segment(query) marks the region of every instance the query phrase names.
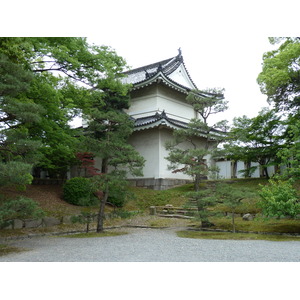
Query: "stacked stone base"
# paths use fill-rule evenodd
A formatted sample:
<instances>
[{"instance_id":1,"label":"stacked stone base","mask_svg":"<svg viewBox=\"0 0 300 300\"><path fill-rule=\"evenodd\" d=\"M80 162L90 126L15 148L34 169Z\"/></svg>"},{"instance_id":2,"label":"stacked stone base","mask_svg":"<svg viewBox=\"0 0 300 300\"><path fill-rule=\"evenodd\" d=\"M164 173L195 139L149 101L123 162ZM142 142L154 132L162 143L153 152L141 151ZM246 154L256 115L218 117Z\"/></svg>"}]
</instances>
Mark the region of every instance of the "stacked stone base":
<instances>
[{"instance_id":1,"label":"stacked stone base","mask_svg":"<svg viewBox=\"0 0 300 300\"><path fill-rule=\"evenodd\" d=\"M164 190L169 189L173 187L182 185L190 183L192 183L192 180L175 179L161 178L143 178L139 179L130 179L128 180L132 186L138 187L142 187L155 190Z\"/></svg>"}]
</instances>

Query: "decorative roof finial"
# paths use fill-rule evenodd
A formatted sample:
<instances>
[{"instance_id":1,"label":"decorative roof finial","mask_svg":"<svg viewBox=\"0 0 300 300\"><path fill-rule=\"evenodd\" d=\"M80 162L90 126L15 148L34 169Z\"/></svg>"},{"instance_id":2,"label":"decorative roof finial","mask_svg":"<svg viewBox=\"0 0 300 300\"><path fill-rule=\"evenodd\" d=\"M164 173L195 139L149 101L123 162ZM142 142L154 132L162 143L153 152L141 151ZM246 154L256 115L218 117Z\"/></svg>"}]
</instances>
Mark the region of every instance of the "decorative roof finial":
<instances>
[{"instance_id":1,"label":"decorative roof finial","mask_svg":"<svg viewBox=\"0 0 300 300\"><path fill-rule=\"evenodd\" d=\"M162 113L161 112L161 117L166 118L166 114L164 109Z\"/></svg>"},{"instance_id":2,"label":"decorative roof finial","mask_svg":"<svg viewBox=\"0 0 300 300\"><path fill-rule=\"evenodd\" d=\"M148 69L144 69L145 73L145 77L146 79L150 77L150 75L147 70Z\"/></svg>"},{"instance_id":3,"label":"decorative roof finial","mask_svg":"<svg viewBox=\"0 0 300 300\"><path fill-rule=\"evenodd\" d=\"M178 50L178 56L181 56L182 55L181 46Z\"/></svg>"},{"instance_id":4,"label":"decorative roof finial","mask_svg":"<svg viewBox=\"0 0 300 300\"><path fill-rule=\"evenodd\" d=\"M161 72L163 69L161 63L159 63L158 67L157 72Z\"/></svg>"}]
</instances>

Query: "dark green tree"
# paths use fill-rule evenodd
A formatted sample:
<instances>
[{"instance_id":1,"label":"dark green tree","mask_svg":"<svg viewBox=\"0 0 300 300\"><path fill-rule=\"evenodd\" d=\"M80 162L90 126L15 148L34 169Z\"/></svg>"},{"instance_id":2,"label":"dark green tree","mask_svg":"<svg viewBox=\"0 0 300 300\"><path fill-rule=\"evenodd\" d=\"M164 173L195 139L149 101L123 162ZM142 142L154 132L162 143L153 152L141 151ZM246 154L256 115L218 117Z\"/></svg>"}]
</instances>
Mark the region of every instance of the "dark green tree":
<instances>
[{"instance_id":1,"label":"dark green tree","mask_svg":"<svg viewBox=\"0 0 300 300\"><path fill-rule=\"evenodd\" d=\"M198 118L192 119L189 123L186 128L174 131L174 139L166 143L165 147L169 152L166 158L170 163L168 168L174 172L181 172L194 178L194 192L189 195L197 204L199 214L202 226L210 226L207 217L207 207L213 204L214 201L202 191L200 189L200 184L202 179L207 178L210 173L215 173L217 170L214 165L210 162L212 156L217 146L225 137L224 132L228 129L225 121L219 122L213 126L209 126L208 119L210 115L222 112L227 109L227 101L224 101L223 90L214 89L205 91L193 91L187 96L187 101L191 104L198 115Z\"/></svg>"},{"instance_id":2,"label":"dark green tree","mask_svg":"<svg viewBox=\"0 0 300 300\"><path fill-rule=\"evenodd\" d=\"M29 198L24 197L20 197L14 200L9 200L0 205L0 228L8 226L13 224L13 219L19 219L23 221L29 218L33 218L34 219L44 217L45 213L38 205L36 202Z\"/></svg>"},{"instance_id":3,"label":"dark green tree","mask_svg":"<svg viewBox=\"0 0 300 300\"><path fill-rule=\"evenodd\" d=\"M216 191L215 195L216 199L218 202L222 202L231 212L232 216L232 232L234 233L236 232L235 223L235 217L236 209L242 204L242 200L247 198L251 198L255 195L249 189L245 188L234 188L228 184L223 183L219 183L216 187Z\"/></svg>"},{"instance_id":4,"label":"dark green tree","mask_svg":"<svg viewBox=\"0 0 300 300\"><path fill-rule=\"evenodd\" d=\"M268 102L275 105L275 108L279 110L286 110L290 114L299 114L300 98L300 83L299 79L300 71L300 37L284 37L282 38L268 38L273 45L278 44L278 49L265 53L263 57L263 68L257 79L262 92L268 96Z\"/></svg>"},{"instance_id":5,"label":"dark green tree","mask_svg":"<svg viewBox=\"0 0 300 300\"><path fill-rule=\"evenodd\" d=\"M39 159L35 159L36 165L45 169L54 177L65 177L69 165L73 163L75 158L74 154L78 148L77 140L78 133L68 125L74 116L81 114L82 110L89 106L96 93L95 89L102 93L101 86L106 84L106 88L115 88L108 85L108 79L122 71L125 63L124 59L118 56L110 47L89 45L85 38L62 37L54 38L45 38L35 37L33 38L0 38L0 47L1 63L3 67L0 71L0 99L1 103L0 120L2 141L6 140L6 136L11 131L18 130L27 131L27 141L39 141L41 144L38 150Z\"/></svg>"},{"instance_id":6,"label":"dark green tree","mask_svg":"<svg viewBox=\"0 0 300 300\"><path fill-rule=\"evenodd\" d=\"M300 121L293 118L290 118L285 137L285 143L283 147L277 152L277 157L280 159L282 168L281 175L282 179L286 180L291 178L295 180L300 179Z\"/></svg>"},{"instance_id":7,"label":"dark green tree","mask_svg":"<svg viewBox=\"0 0 300 300\"><path fill-rule=\"evenodd\" d=\"M222 112L227 109L227 101L224 101L223 90L212 89L205 91L193 91L188 95L187 100L198 114L200 118L191 119L186 129L174 130L174 140L166 142L166 149L170 152L166 158L170 162L169 169L175 172L182 172L194 178L195 182L195 191L199 191L201 179L207 177L210 172L216 172L215 168L208 162L213 152L217 146L224 138L224 133L227 129L226 121L219 122L213 126L209 126L208 119L210 115Z\"/></svg>"},{"instance_id":8,"label":"dark green tree","mask_svg":"<svg viewBox=\"0 0 300 300\"><path fill-rule=\"evenodd\" d=\"M122 108L128 108L129 104L128 86L123 85L116 77L111 78L107 78L105 82L101 82L99 86L101 93L96 91L91 106L84 111L84 115L87 121L87 125L83 139L86 151L91 152L101 161L101 170L93 174L92 180L96 189L102 191L101 195L97 226L97 233L104 230L103 226L105 206L111 194L115 196L119 194L119 197L123 197L126 191L125 186L127 185L126 174L130 173L134 175L142 176L142 168L144 164L144 160L137 152L127 141L133 130L133 123L127 114L123 112Z\"/></svg>"},{"instance_id":9,"label":"dark green tree","mask_svg":"<svg viewBox=\"0 0 300 300\"><path fill-rule=\"evenodd\" d=\"M268 170L268 166L279 163L278 157L276 155L277 151L282 148L284 142L285 126L280 117L274 110L272 110L265 108L259 112L258 116L251 118L245 116L236 118L234 118L233 126L229 132L226 144L223 146L225 150L223 154L227 157L235 161L244 161L249 167L244 170L245 177L250 176L252 171L256 170L256 167L250 167L250 162L256 162L261 166L263 175L269 178Z\"/></svg>"}]
</instances>

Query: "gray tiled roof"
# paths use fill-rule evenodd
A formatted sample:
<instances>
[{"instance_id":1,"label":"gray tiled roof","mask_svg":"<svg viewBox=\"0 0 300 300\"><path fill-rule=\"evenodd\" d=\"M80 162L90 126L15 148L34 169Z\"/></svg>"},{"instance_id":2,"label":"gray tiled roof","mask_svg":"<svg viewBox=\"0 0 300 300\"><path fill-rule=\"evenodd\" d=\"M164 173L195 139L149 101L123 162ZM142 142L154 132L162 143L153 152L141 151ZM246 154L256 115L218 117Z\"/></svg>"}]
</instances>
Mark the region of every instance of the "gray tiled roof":
<instances>
[{"instance_id":1,"label":"gray tiled roof","mask_svg":"<svg viewBox=\"0 0 300 300\"><path fill-rule=\"evenodd\" d=\"M131 70L123 73L127 76L121 80L124 81L122 82L136 85L147 81L156 75L160 72L164 74L169 80L169 81L186 89L190 90L190 88L186 87L179 83L174 81L170 78L168 76L174 72L182 63L185 67L181 53L180 49L177 56L164 60L148 65ZM196 86L189 75L189 74L186 68L185 68L190 80L196 88Z\"/></svg>"},{"instance_id":2,"label":"gray tiled roof","mask_svg":"<svg viewBox=\"0 0 300 300\"><path fill-rule=\"evenodd\" d=\"M175 129L184 128L188 128L188 123L184 122L168 117L164 110L162 113L157 113L153 115L136 119L132 118L133 122L134 122L134 126L137 130L141 129L154 128L161 125ZM219 130L212 128L210 128L210 132L216 135L217 136L224 135L225 133ZM205 136L208 134L204 132L199 132L200 135Z\"/></svg>"},{"instance_id":3,"label":"gray tiled roof","mask_svg":"<svg viewBox=\"0 0 300 300\"><path fill-rule=\"evenodd\" d=\"M149 116L136 119L135 120L135 127L139 127L149 125L161 120L165 120L169 122L169 123L174 125L177 127L187 128L187 123L170 118L166 115L165 111L164 111L160 114L161 113L157 113L154 115Z\"/></svg>"}]
</instances>

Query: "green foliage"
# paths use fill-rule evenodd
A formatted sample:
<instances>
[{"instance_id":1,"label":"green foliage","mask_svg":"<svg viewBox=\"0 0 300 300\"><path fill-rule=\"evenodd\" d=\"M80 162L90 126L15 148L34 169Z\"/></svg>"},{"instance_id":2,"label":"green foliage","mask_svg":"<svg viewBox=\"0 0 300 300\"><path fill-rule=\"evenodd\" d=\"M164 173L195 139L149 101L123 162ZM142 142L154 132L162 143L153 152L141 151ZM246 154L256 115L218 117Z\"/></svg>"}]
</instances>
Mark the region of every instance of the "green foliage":
<instances>
[{"instance_id":1,"label":"green foliage","mask_svg":"<svg viewBox=\"0 0 300 300\"><path fill-rule=\"evenodd\" d=\"M37 203L31 199L26 197L19 197L18 199L14 200L10 200L3 203L0 207L0 228L5 227L11 224L14 219L22 219L20 220L40 218L44 216L45 215L44 211L40 208L39 207Z\"/></svg>"},{"instance_id":2,"label":"green foliage","mask_svg":"<svg viewBox=\"0 0 300 300\"><path fill-rule=\"evenodd\" d=\"M242 187L236 188L229 184L219 183L216 187L216 195L217 199L227 206L230 210L230 211L235 212L236 208L240 206L242 203L242 199L250 198L257 195L248 188Z\"/></svg>"},{"instance_id":3,"label":"green foliage","mask_svg":"<svg viewBox=\"0 0 300 300\"><path fill-rule=\"evenodd\" d=\"M26 163L15 161L11 161L6 163L0 162L0 187L5 186L12 186L16 187L21 190L25 190L26 189L26 185L31 184L33 178L31 174L32 166L32 165Z\"/></svg>"},{"instance_id":4,"label":"green foliage","mask_svg":"<svg viewBox=\"0 0 300 300\"><path fill-rule=\"evenodd\" d=\"M95 205L98 201L97 197L95 196L94 195L95 189L94 191L93 186L90 179L81 177L74 177L66 182L63 188L63 196L64 200L71 204L81 206L90 206Z\"/></svg>"},{"instance_id":5,"label":"green foliage","mask_svg":"<svg viewBox=\"0 0 300 300\"><path fill-rule=\"evenodd\" d=\"M195 110L200 114L203 119L204 123L207 124L207 120L210 115L219 113L224 111L229 108L227 107L228 101L224 101L224 94L223 96L224 89L218 89L214 88L212 89L203 90L201 91L197 90L192 92L188 95L187 100L190 104L192 104Z\"/></svg>"},{"instance_id":6,"label":"green foliage","mask_svg":"<svg viewBox=\"0 0 300 300\"><path fill-rule=\"evenodd\" d=\"M261 186L261 190L259 194L262 199L258 204L263 210L263 214L269 217L279 217L290 216L294 218L300 213L300 207L299 196L291 181L284 181L280 180L276 181L274 180L270 180L269 185Z\"/></svg>"},{"instance_id":7,"label":"green foliage","mask_svg":"<svg viewBox=\"0 0 300 300\"><path fill-rule=\"evenodd\" d=\"M32 74L26 70L20 65L16 63L9 59L9 57L5 54L0 52L0 97L5 96L14 96L19 93L27 89L32 78Z\"/></svg>"},{"instance_id":8,"label":"green foliage","mask_svg":"<svg viewBox=\"0 0 300 300\"><path fill-rule=\"evenodd\" d=\"M108 202L117 207L123 207L125 203L126 199L126 191L125 186L118 188L119 187L115 187L110 191L108 199Z\"/></svg>"},{"instance_id":9,"label":"green foliage","mask_svg":"<svg viewBox=\"0 0 300 300\"><path fill-rule=\"evenodd\" d=\"M207 189L203 189L205 190L201 190L192 192L188 192L187 195L191 200L196 202L197 204L198 212L201 222L202 227L210 227L212 224L209 222L208 217L210 216L210 212L207 207L213 207L216 203L216 198L214 194L209 190Z\"/></svg>"},{"instance_id":10,"label":"green foliage","mask_svg":"<svg viewBox=\"0 0 300 300\"><path fill-rule=\"evenodd\" d=\"M205 91L194 91L190 92L187 98L187 102L191 104L195 110L201 117L203 119L197 118L191 119L187 128L174 131L174 139L166 143L165 147L168 152L168 156L165 158L171 163L167 166L169 170L173 170L174 173L181 172L190 176L195 179L195 191L199 190L200 180L207 177L209 173L215 174L216 170L215 168L211 168L210 164L207 160L212 153L217 144L222 141L224 137L221 132L216 130L217 127L223 130L226 128L226 121L222 121L212 127L209 126L207 121L210 115L225 111L227 108L227 101L224 101L223 90L212 89Z\"/></svg>"},{"instance_id":11,"label":"green foliage","mask_svg":"<svg viewBox=\"0 0 300 300\"><path fill-rule=\"evenodd\" d=\"M74 163L74 153L78 152L78 142L83 133L70 129L69 123L74 117L86 112L96 105L105 112L109 106L115 110L121 110L123 102L118 102L120 93L124 98L126 96L125 106L128 107L129 99L126 95L128 88L118 80L126 64L125 60L109 47L104 46L88 45L86 38L68 37L36 37L10 38L0 37L0 144L1 150L0 161L17 160L21 157L24 159L30 157L32 163L45 170L53 177L65 177L68 167ZM20 130L27 133L20 139L13 138ZM36 142L35 149L28 145L32 145Z\"/></svg>"},{"instance_id":12,"label":"green foliage","mask_svg":"<svg viewBox=\"0 0 300 300\"><path fill-rule=\"evenodd\" d=\"M234 118L234 123L228 135L228 139L224 147L223 155L228 158L235 161L245 161L249 166L243 171L245 177L251 176L251 173L255 171L257 167L249 165L251 162L258 162L267 178L269 176L267 167L279 161L276 155L277 151L281 148L283 143L284 127L281 117L277 115L275 111L265 108L259 112L258 116L251 118L245 116L237 118Z\"/></svg>"},{"instance_id":13,"label":"green foliage","mask_svg":"<svg viewBox=\"0 0 300 300\"><path fill-rule=\"evenodd\" d=\"M249 189L245 188L234 188L231 186L227 184L222 184L222 183L217 185L216 190L216 196L218 200L218 201L222 201L225 206L232 212L232 230L235 234L235 217L234 215L238 207L242 205L242 200L249 197L253 197L253 194Z\"/></svg>"},{"instance_id":14,"label":"green foliage","mask_svg":"<svg viewBox=\"0 0 300 300\"><path fill-rule=\"evenodd\" d=\"M177 236L184 238L206 239L228 240L258 240L279 241L299 241L298 237L285 236L277 235L257 234L241 233L237 233L233 235L232 233L224 232L213 232L193 231L177 231Z\"/></svg>"},{"instance_id":15,"label":"green foliage","mask_svg":"<svg viewBox=\"0 0 300 300\"><path fill-rule=\"evenodd\" d=\"M300 85L299 82L300 48L300 41L299 37L293 38L286 37L288 38L273 38L270 42L274 44L280 42L278 49L265 53L263 59L263 69L257 79L262 92L268 96L269 103L275 104L276 108L281 110L284 109L289 111L289 113L296 113L300 103L299 92Z\"/></svg>"},{"instance_id":16,"label":"green foliage","mask_svg":"<svg viewBox=\"0 0 300 300\"><path fill-rule=\"evenodd\" d=\"M133 217L139 214L141 212L137 211L129 211L122 209L117 209L115 210L111 213L109 214L111 218L112 217L118 217L122 219L132 218Z\"/></svg>"},{"instance_id":17,"label":"green foliage","mask_svg":"<svg viewBox=\"0 0 300 300\"><path fill-rule=\"evenodd\" d=\"M92 213L91 211L83 211L79 214L81 215L73 216L71 218L71 222L74 223L86 224L86 231L88 234L89 230L89 227L90 223L94 221L94 220L97 215L96 213Z\"/></svg>"},{"instance_id":18,"label":"green foliage","mask_svg":"<svg viewBox=\"0 0 300 300\"><path fill-rule=\"evenodd\" d=\"M104 231L102 232L93 232L74 234L62 236L62 237L67 238L90 238L101 237L105 237L116 236L123 235L127 234L127 232L123 232L117 231L118 232L108 231Z\"/></svg>"},{"instance_id":19,"label":"green foliage","mask_svg":"<svg viewBox=\"0 0 300 300\"><path fill-rule=\"evenodd\" d=\"M93 177L93 184L96 190L103 190L103 196L99 210L98 219L97 231L103 231L103 226L105 203L111 200L117 205L123 206L125 197L120 193L127 186L126 175L129 173L135 176L142 176L142 169L145 161L133 147L128 144L128 139L133 130L133 123L127 115L120 108L124 108L128 107L128 96L125 88L117 84L117 89L113 98L114 102L110 102L110 93L104 95L102 100L105 104L106 109L104 111L99 103L93 103L89 109L85 110L86 117L89 121L83 141L84 151L92 153L102 160L101 169L101 174Z\"/></svg>"},{"instance_id":20,"label":"green foliage","mask_svg":"<svg viewBox=\"0 0 300 300\"><path fill-rule=\"evenodd\" d=\"M277 155L281 160L281 165L285 168L281 174L283 178L288 179L286 178L300 179L300 121L296 118L291 118L288 130L287 131L287 137L285 145L280 151L278 151Z\"/></svg>"}]
</instances>

